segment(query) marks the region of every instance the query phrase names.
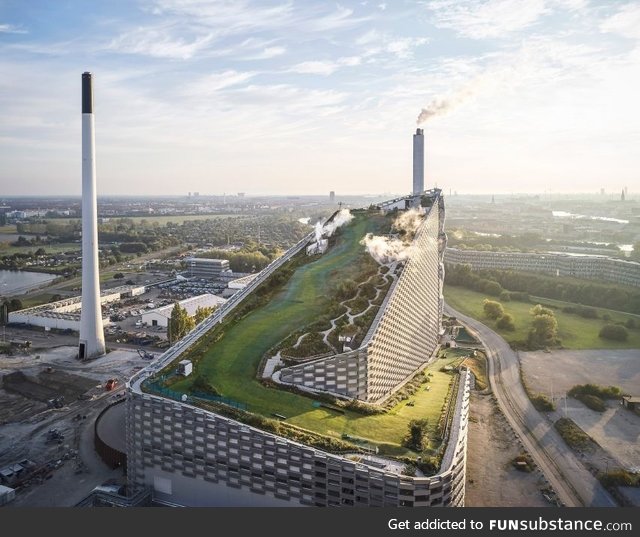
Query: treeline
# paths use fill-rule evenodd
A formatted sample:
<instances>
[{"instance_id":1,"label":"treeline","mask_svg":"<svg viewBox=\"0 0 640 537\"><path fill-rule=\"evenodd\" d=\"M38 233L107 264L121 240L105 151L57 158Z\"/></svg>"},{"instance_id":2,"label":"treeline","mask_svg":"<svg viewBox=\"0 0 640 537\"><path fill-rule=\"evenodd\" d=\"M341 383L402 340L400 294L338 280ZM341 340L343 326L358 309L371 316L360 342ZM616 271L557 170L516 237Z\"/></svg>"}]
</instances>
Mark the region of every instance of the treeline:
<instances>
[{"instance_id":1,"label":"treeline","mask_svg":"<svg viewBox=\"0 0 640 537\"><path fill-rule=\"evenodd\" d=\"M230 268L234 272L258 272L264 268L274 259L279 255L280 251L272 251L268 255L259 250L251 251L245 251L212 250L198 257L217 259L228 259Z\"/></svg>"},{"instance_id":2,"label":"treeline","mask_svg":"<svg viewBox=\"0 0 640 537\"><path fill-rule=\"evenodd\" d=\"M503 300L501 293L506 290L511 294L515 292L565 301L590 306L606 308L640 315L640 289L600 283L574 280L570 279L510 270L488 270L472 271L470 265L456 265L446 264L445 279L447 284L461 286L494 296L499 296Z\"/></svg>"}]
</instances>

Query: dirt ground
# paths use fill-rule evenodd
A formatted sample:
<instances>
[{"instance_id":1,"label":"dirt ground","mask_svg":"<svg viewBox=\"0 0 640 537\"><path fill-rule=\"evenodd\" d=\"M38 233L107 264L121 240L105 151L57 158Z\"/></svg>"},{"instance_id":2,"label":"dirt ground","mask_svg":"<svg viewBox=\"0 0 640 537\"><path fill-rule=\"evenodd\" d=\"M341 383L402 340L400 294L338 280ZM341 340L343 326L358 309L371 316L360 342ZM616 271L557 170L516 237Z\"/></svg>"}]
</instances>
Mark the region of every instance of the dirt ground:
<instances>
[{"instance_id":1,"label":"dirt ground","mask_svg":"<svg viewBox=\"0 0 640 537\"><path fill-rule=\"evenodd\" d=\"M551 390L556 395L565 393L573 386L577 384L594 383L602 385L617 385L625 392L640 395L640 349L626 349L624 350L558 350L547 353L542 351L530 352L520 352L519 356L526 382L533 391L541 392L551 396Z\"/></svg>"},{"instance_id":2,"label":"dirt ground","mask_svg":"<svg viewBox=\"0 0 640 537\"><path fill-rule=\"evenodd\" d=\"M543 497L541 489L545 487L544 478L537 468L529 474L515 469L511 461L523 451L514 433L501 413L492 395L481 395L476 392L471 395L471 410L469 427L466 493L465 507L542 507L552 505Z\"/></svg>"},{"instance_id":3,"label":"dirt ground","mask_svg":"<svg viewBox=\"0 0 640 537\"><path fill-rule=\"evenodd\" d=\"M43 478L31 478L26 485L19 487L12 506L72 506L88 495L93 488L108 479L122 476L122 470L110 470L98 457L93 448L94 421L100 411L112 402L122 397L126 379L148 363L133 350L114 350L104 357L84 363L75 359L76 345L40 350L36 353L11 356L0 354L0 376L20 371L36 381L48 383L52 389L71 394L70 387L83 393L83 399L69 397L62 408L48 408L44 403L0 389L0 467L25 459L33 461L38 468L47 468ZM106 392L104 386L106 380L114 377L120 381L116 391ZM60 441L48 440L48 431L55 428L64 436Z\"/></svg>"},{"instance_id":4,"label":"dirt ground","mask_svg":"<svg viewBox=\"0 0 640 537\"><path fill-rule=\"evenodd\" d=\"M616 467L620 467L628 469L640 467L640 416L625 409L616 401L608 402L608 409L601 413L589 409L579 401L566 396L566 391L575 385L589 383L619 386L625 393L640 394L640 350L597 350L573 351L561 350L548 353L540 352L521 352L520 357L525 381L532 391L543 393L553 398L558 410L549 414L549 418L555 420L565 415L570 418L600 445L602 449L592 454L584 454L583 459L587 466L595 467L602 471Z\"/></svg>"}]
</instances>

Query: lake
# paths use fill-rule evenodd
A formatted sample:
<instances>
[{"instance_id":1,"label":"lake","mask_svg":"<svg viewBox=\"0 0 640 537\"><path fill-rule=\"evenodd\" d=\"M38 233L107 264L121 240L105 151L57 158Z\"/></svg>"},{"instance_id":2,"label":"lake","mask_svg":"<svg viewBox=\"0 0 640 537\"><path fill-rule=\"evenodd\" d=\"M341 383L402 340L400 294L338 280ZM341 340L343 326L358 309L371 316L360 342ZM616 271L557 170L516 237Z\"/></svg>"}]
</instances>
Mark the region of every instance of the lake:
<instances>
[{"instance_id":1,"label":"lake","mask_svg":"<svg viewBox=\"0 0 640 537\"><path fill-rule=\"evenodd\" d=\"M22 294L44 283L49 282L56 278L56 275L43 273L7 270L0 270L0 296L5 296L9 295Z\"/></svg>"}]
</instances>

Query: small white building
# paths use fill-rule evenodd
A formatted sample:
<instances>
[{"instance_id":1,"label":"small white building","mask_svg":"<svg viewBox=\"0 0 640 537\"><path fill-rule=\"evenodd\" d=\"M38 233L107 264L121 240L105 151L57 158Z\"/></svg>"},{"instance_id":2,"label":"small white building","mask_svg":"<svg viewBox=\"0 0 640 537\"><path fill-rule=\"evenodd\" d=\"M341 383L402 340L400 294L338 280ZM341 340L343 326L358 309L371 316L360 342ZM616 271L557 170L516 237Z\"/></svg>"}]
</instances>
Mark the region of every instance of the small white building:
<instances>
[{"instance_id":1,"label":"small white building","mask_svg":"<svg viewBox=\"0 0 640 537\"><path fill-rule=\"evenodd\" d=\"M186 377L190 375L191 374L193 369L192 362L189 360L183 360L178 363L178 368L177 372L178 374Z\"/></svg>"},{"instance_id":2,"label":"small white building","mask_svg":"<svg viewBox=\"0 0 640 537\"><path fill-rule=\"evenodd\" d=\"M216 295L207 293L183 300L179 302L180 306L184 308L189 316L194 316L196 311L200 307L210 307L217 308L225 303L226 299ZM144 312L141 320L149 326L154 326L167 327L174 305L171 304L166 306Z\"/></svg>"}]
</instances>

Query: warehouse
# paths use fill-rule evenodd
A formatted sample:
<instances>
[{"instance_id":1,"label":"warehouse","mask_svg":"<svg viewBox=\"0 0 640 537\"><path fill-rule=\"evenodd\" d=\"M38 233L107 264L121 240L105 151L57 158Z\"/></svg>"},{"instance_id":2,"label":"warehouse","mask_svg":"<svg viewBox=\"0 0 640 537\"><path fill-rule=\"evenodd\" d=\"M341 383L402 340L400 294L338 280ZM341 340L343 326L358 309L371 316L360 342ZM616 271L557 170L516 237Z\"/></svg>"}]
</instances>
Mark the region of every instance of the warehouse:
<instances>
[{"instance_id":1,"label":"warehouse","mask_svg":"<svg viewBox=\"0 0 640 537\"><path fill-rule=\"evenodd\" d=\"M194 316L196 311L200 307L204 308L208 307L217 308L226 302L227 299L208 293L192 297L178 302L186 310L189 316ZM163 307L147 311L142 314L142 322L149 326L154 326L167 327L174 305L172 304Z\"/></svg>"}]
</instances>

